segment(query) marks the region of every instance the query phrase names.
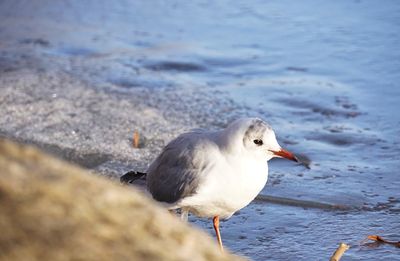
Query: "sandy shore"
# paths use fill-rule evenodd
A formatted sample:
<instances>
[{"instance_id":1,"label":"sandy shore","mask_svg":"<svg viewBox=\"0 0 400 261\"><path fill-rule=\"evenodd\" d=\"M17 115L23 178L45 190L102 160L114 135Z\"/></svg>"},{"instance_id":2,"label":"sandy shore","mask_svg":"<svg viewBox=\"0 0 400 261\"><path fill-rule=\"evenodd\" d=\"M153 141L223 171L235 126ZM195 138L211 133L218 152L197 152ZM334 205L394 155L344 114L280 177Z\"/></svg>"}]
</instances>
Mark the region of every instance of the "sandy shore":
<instances>
[{"instance_id":1,"label":"sandy shore","mask_svg":"<svg viewBox=\"0 0 400 261\"><path fill-rule=\"evenodd\" d=\"M212 128L224 126L229 121L245 114L245 110L241 108L221 92L212 92L204 86L197 86L194 82L180 81L183 86L179 86L179 81L169 84L167 79L152 70L144 68L138 69L120 58L129 54L129 59L133 59L138 55L133 48L120 51L108 48L101 53L86 52L83 46L74 53L61 53L69 46L75 46L79 43L73 38L61 37L54 32L62 26L65 31L71 30L67 24L49 23L38 32L41 19L23 27L18 26L27 19L12 17L0 27L3 32L0 47L0 84L1 88L0 135L17 140L35 144L56 155L108 176L118 176L128 170L134 169L143 171L163 146L167 142L180 133L193 128L204 127ZM132 148L132 135L135 130L140 131L141 145L139 149ZM83 35L84 41L91 36Z\"/></svg>"},{"instance_id":2,"label":"sandy shore","mask_svg":"<svg viewBox=\"0 0 400 261\"><path fill-rule=\"evenodd\" d=\"M34 144L68 160L108 175L116 175L128 169L143 170L165 143L181 132L201 125L218 126L224 125L229 119L240 114L234 103L224 99L223 95L213 96L205 91L189 88L137 88L126 90L93 77L93 82L84 81L72 74L53 67L38 57L20 58L19 49L14 51L3 66L0 81L2 88L0 118L0 131L3 136ZM132 136L135 129L140 132L141 148L135 149L132 145ZM42 63L43 68L20 66L14 69L6 68L10 65L24 63ZM211 113L225 117L210 117ZM212 103L212 113L207 109Z\"/></svg>"}]
</instances>

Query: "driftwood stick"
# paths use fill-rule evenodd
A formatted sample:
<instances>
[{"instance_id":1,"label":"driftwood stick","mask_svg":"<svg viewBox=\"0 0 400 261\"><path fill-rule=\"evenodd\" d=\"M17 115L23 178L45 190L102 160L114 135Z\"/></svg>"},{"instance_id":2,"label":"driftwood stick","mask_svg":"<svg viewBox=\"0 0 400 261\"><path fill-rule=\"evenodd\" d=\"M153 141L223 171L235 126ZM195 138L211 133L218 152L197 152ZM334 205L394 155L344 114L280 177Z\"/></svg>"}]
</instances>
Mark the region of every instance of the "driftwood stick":
<instances>
[{"instance_id":1,"label":"driftwood stick","mask_svg":"<svg viewBox=\"0 0 400 261\"><path fill-rule=\"evenodd\" d=\"M267 202L282 205L286 205L299 207L312 208L322 209L335 210L349 210L353 207L349 206L343 205L337 205L312 201L295 199L282 197L281 197L259 194L256 198L255 200L263 202Z\"/></svg>"},{"instance_id":2,"label":"driftwood stick","mask_svg":"<svg viewBox=\"0 0 400 261\"><path fill-rule=\"evenodd\" d=\"M364 240L363 241L363 242L367 240L372 240L377 242L382 243L393 245L397 247L400 247L400 241L389 241L377 235L370 235Z\"/></svg>"},{"instance_id":3,"label":"driftwood stick","mask_svg":"<svg viewBox=\"0 0 400 261\"><path fill-rule=\"evenodd\" d=\"M346 250L348 250L350 248L349 245L348 245L344 243L340 243L339 247L336 250L332 256L331 255L330 261L339 261L342 256Z\"/></svg>"}]
</instances>

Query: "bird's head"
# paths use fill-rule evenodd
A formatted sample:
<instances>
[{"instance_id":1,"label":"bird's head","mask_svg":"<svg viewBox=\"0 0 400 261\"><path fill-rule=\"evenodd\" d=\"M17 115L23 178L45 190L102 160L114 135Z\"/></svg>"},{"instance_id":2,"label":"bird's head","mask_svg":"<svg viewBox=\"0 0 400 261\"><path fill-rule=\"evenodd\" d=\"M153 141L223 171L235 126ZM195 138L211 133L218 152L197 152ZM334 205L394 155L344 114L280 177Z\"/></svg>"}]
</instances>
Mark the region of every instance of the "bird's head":
<instances>
[{"instance_id":1,"label":"bird's head","mask_svg":"<svg viewBox=\"0 0 400 261\"><path fill-rule=\"evenodd\" d=\"M225 131L228 139L228 143L232 143L230 147L235 149L244 150L248 153L254 154L256 156L268 160L275 157L285 158L291 160L298 162L298 161L294 154L284 149L278 144L274 131L265 121L257 118L244 118L235 121L228 126Z\"/></svg>"}]
</instances>

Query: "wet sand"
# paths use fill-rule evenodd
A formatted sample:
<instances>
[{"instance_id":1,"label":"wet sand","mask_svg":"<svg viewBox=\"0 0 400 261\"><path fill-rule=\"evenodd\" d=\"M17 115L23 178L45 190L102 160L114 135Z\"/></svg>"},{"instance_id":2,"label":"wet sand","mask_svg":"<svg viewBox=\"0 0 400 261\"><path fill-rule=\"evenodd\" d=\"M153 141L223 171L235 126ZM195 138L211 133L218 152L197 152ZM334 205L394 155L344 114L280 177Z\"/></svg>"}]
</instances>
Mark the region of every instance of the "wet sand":
<instances>
[{"instance_id":1,"label":"wet sand","mask_svg":"<svg viewBox=\"0 0 400 261\"><path fill-rule=\"evenodd\" d=\"M377 234L397 241L400 235L399 156L400 118L398 112L400 51L397 45L400 7L395 1L384 5L367 2L349 2L327 3L313 11L314 3L289 4L282 2L237 4L171 3L131 3L120 0L109 5L95 1L47 2L3 1L0 5L0 135L37 145L54 154L90 169L96 174L116 178L128 170L144 171L149 163L167 142L183 131L198 127L221 128L232 120L245 115L262 117L272 124L282 145L309 160L309 168L279 160L271 162L269 180L261 198L221 225L224 243L235 252L255 260L326 260L342 240L353 247L345 253L346 260L380 259L399 260L398 250L390 246L367 247L358 245L368 234ZM191 222L212 232L210 221L190 217ZM132 147L133 130L139 130L142 145L137 149ZM331 205L345 208L325 208Z\"/></svg>"}]
</instances>

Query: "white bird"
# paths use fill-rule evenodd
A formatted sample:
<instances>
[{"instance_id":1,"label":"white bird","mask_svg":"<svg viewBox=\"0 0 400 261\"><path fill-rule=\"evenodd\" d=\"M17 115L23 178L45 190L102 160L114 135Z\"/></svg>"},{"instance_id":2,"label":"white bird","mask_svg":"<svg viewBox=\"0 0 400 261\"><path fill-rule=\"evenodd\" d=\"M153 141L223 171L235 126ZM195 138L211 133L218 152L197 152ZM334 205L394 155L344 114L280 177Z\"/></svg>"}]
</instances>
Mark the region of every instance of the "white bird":
<instances>
[{"instance_id":1,"label":"white bird","mask_svg":"<svg viewBox=\"0 0 400 261\"><path fill-rule=\"evenodd\" d=\"M198 130L182 134L168 144L151 164L147 172L147 188L155 200L166 203L169 209L181 209L181 217L186 221L189 212L201 217L213 218L213 223L219 245L222 251L223 247L219 227L219 218L228 219L237 211L248 205L264 187L268 178L268 165L267 161L274 157L281 157L296 161L298 160L293 154L281 148L276 139L274 131L265 121L257 118L244 118L232 122L227 128L216 131L210 131ZM121 181L130 182L136 178L130 172L121 177Z\"/></svg>"}]
</instances>

